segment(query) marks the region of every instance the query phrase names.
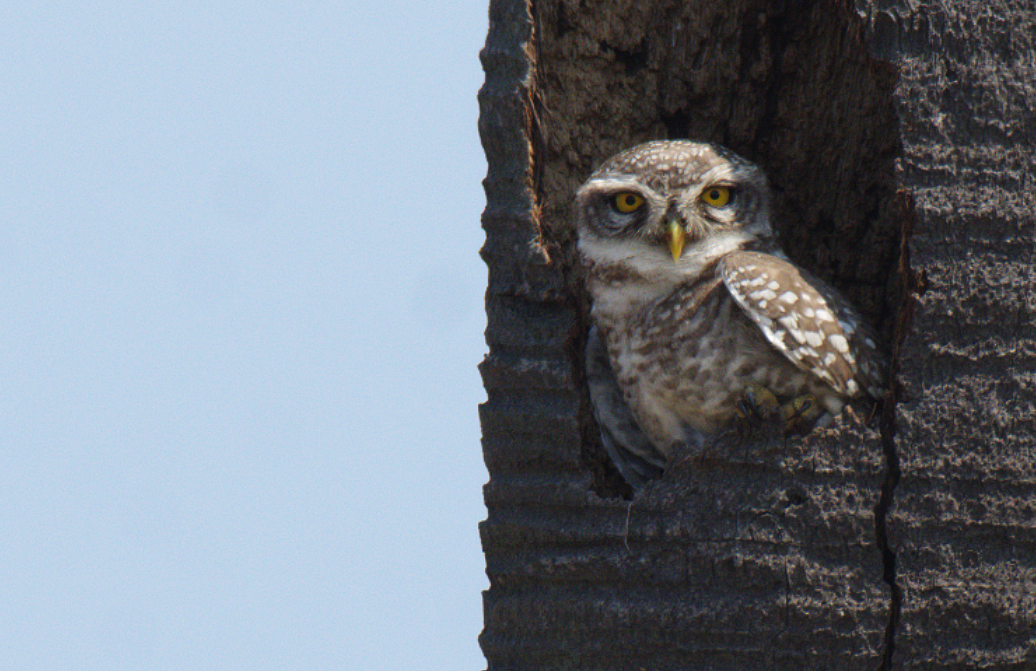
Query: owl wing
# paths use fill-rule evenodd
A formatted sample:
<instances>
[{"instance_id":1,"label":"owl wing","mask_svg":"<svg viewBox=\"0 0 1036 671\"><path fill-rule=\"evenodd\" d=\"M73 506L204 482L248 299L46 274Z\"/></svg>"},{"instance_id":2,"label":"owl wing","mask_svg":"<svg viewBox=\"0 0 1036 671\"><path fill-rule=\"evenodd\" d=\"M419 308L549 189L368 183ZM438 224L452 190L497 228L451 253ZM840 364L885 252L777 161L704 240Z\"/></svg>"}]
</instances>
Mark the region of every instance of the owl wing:
<instances>
[{"instance_id":1,"label":"owl wing","mask_svg":"<svg viewBox=\"0 0 1036 671\"><path fill-rule=\"evenodd\" d=\"M623 477L634 487L641 487L648 481L661 476L666 464L666 457L650 441L640 428L628 406L614 374L603 338L598 328L594 326L589 333L586 349L586 366L588 385L595 416L599 425L603 445Z\"/></svg>"},{"instance_id":2,"label":"owl wing","mask_svg":"<svg viewBox=\"0 0 1036 671\"><path fill-rule=\"evenodd\" d=\"M719 269L725 285L739 306L760 329L769 342L800 369L811 373L829 384L839 394L853 398L864 391L877 399L883 395L885 358L878 347L876 337L852 306L824 282L786 260L772 255L749 251L736 251L722 258Z\"/></svg>"}]
</instances>

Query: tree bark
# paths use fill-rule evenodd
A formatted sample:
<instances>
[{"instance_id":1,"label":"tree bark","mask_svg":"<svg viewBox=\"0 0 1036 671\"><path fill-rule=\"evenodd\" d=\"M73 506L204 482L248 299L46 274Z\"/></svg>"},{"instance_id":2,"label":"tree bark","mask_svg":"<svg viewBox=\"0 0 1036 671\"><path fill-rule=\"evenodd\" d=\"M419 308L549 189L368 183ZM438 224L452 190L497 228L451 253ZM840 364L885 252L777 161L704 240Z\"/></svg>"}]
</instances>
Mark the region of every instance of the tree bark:
<instances>
[{"instance_id":1,"label":"tree bark","mask_svg":"<svg viewBox=\"0 0 1036 671\"><path fill-rule=\"evenodd\" d=\"M1036 669L1036 525L1033 521L1036 372L1033 148L1036 125L1036 9L1027 0L826 0L822 2L741 0L491 0L479 124L489 165L485 214L489 353L481 368L489 400L480 408L489 481L484 491L489 518L480 526L489 577L482 644L490 669ZM582 367L588 308L570 215L574 190L605 157L644 140L683 137L719 142L763 166L772 182L779 233L788 255L841 289L882 333L894 357L895 378L879 418L844 416L833 426L779 446L750 445L670 468L663 479L634 495L607 461L590 410Z\"/></svg>"}]
</instances>

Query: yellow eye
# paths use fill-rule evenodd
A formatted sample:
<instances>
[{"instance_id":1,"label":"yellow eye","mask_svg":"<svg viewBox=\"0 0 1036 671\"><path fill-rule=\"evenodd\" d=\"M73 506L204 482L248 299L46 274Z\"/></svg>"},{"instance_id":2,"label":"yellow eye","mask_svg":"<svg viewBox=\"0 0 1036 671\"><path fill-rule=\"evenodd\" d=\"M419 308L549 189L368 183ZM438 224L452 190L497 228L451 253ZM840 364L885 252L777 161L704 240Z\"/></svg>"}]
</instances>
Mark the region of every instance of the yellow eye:
<instances>
[{"instance_id":1,"label":"yellow eye","mask_svg":"<svg viewBox=\"0 0 1036 671\"><path fill-rule=\"evenodd\" d=\"M710 187L703 192L701 198L704 203L713 207L722 207L726 205L730 202L731 190L727 187Z\"/></svg>"},{"instance_id":2,"label":"yellow eye","mask_svg":"<svg viewBox=\"0 0 1036 671\"><path fill-rule=\"evenodd\" d=\"M635 211L643 205L644 199L640 196L634 193L628 192L624 192L614 197L613 202L615 209L622 213L630 213Z\"/></svg>"}]
</instances>

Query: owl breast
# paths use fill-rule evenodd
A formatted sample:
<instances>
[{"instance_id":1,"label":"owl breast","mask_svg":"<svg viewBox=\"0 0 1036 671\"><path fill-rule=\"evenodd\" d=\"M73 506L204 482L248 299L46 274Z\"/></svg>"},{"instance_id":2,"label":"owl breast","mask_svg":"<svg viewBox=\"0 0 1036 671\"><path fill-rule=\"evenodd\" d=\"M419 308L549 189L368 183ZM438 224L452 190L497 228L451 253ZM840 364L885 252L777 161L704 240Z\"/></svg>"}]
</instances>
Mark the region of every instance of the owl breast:
<instances>
[{"instance_id":1,"label":"owl breast","mask_svg":"<svg viewBox=\"0 0 1036 671\"><path fill-rule=\"evenodd\" d=\"M822 404L837 413L843 402L828 386L801 370L768 343L760 331L740 309L719 278L714 277L676 288L671 294L612 324L604 315L596 319L603 331L611 362L629 408L650 440L667 456L679 445L697 447L731 423L743 390L751 383L760 384L780 396L790 397L812 392Z\"/></svg>"}]
</instances>

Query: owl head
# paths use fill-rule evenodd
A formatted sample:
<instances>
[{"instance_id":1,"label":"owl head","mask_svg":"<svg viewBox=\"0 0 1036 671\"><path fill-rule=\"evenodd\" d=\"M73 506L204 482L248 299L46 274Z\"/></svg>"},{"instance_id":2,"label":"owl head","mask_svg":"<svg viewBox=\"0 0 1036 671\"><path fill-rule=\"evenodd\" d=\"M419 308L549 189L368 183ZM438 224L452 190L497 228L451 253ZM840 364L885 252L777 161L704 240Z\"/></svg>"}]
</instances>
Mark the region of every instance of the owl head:
<instances>
[{"instance_id":1,"label":"owl head","mask_svg":"<svg viewBox=\"0 0 1036 671\"><path fill-rule=\"evenodd\" d=\"M635 146L609 159L594 172L576 194L576 217L580 251L592 265L618 268L643 278L689 278L698 275L709 262L737 248L765 249L775 245L770 219L770 192L764 173L755 165L719 146L691 141L657 141Z\"/></svg>"}]
</instances>

